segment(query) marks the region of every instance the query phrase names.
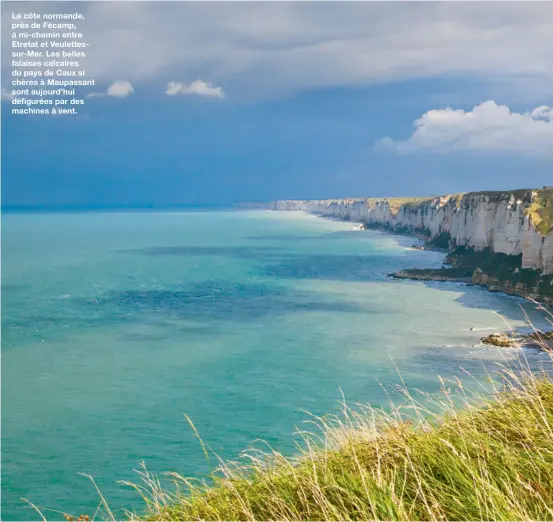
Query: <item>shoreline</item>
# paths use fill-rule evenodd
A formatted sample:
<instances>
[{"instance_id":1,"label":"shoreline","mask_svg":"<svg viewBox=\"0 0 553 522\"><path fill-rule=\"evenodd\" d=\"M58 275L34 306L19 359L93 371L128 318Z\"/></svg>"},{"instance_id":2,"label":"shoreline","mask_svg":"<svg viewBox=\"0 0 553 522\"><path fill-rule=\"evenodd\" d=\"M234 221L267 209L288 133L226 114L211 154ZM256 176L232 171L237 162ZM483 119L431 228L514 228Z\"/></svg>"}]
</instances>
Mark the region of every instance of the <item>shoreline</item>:
<instances>
[{"instance_id":1,"label":"shoreline","mask_svg":"<svg viewBox=\"0 0 553 522\"><path fill-rule=\"evenodd\" d=\"M507 328L480 338L479 344L474 346L487 347L494 346L498 348L530 348L542 351L553 350L553 329L545 332L537 330L533 333L523 333ZM474 273L462 268L446 267L445 263L441 268L409 268L389 273L388 277L392 279L431 282L442 282L459 283L469 286L485 286L474 282ZM326 216L301 210L305 214L333 221L353 224L352 231L376 231L383 235L404 237L421 241L422 245L414 245L402 248L415 251L431 251L445 254L444 262L448 259L448 249L433 247L425 247L423 238L416 234L400 233L388 230L384 227L368 227L362 222L354 222L343 219ZM519 297L532 302L533 300L526 297L498 290L487 289L491 292L498 292L510 297ZM541 306L548 303L536 303Z\"/></svg>"},{"instance_id":2,"label":"shoreline","mask_svg":"<svg viewBox=\"0 0 553 522\"><path fill-rule=\"evenodd\" d=\"M373 223L369 226L366 222L343 217L338 217L304 209L298 209L303 213L321 218L342 222L351 222L354 226L353 230L376 230L382 233L418 239L422 244L409 247L414 250L429 251L444 253L445 257L441 268L431 269L408 268L387 275L395 279L407 279L421 281L454 282L475 286L482 286L491 292L498 292L536 302L540 305L553 309L553 296L542 292L537 288L531 288L528 283L524 283L517 275L521 273L529 270L510 266L512 276L516 276L512 283L508 276L504 279L485 273L479 265L480 262L490 264L495 262L508 264L505 258L514 257L501 254L495 254L486 250L480 251L465 247L458 247L452 250L441 246L441 239L439 247L434 244L437 238L431 239L412 229L403 228L399 231L385 224ZM549 285L553 287L553 274L544 277L550 281Z\"/></svg>"},{"instance_id":3,"label":"shoreline","mask_svg":"<svg viewBox=\"0 0 553 522\"><path fill-rule=\"evenodd\" d=\"M425 241L424 248L448 249L445 264L471 271L472 284L483 286L493 292L497 291L512 295L531 299L553 308L553 187L545 186L541 188L526 188L513 190L472 192L423 197L348 198L317 200L280 200L265 204L264 207L279 211L304 211L310 214L363 224L365 228L415 236Z\"/></svg>"},{"instance_id":4,"label":"shoreline","mask_svg":"<svg viewBox=\"0 0 553 522\"><path fill-rule=\"evenodd\" d=\"M501 348L534 348L543 351L553 351L553 330L546 332L538 331L528 334L517 333L516 331L510 331L507 333L493 333L487 336L481 338L481 344L485 346L495 346Z\"/></svg>"},{"instance_id":5,"label":"shoreline","mask_svg":"<svg viewBox=\"0 0 553 522\"><path fill-rule=\"evenodd\" d=\"M419 281L426 281L449 282L464 283L468 285L473 286L471 275L463 270L458 270L454 268L448 268L426 269L413 268L409 269L404 269L389 274L389 277L396 279L403 279Z\"/></svg>"}]
</instances>

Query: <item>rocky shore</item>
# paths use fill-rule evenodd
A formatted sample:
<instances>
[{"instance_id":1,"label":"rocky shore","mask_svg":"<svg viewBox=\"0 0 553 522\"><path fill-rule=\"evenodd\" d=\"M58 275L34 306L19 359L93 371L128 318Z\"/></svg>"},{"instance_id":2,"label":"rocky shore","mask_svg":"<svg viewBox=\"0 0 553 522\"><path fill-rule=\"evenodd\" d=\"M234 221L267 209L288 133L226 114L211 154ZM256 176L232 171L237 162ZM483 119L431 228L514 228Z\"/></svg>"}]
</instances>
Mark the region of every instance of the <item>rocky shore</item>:
<instances>
[{"instance_id":1,"label":"rocky shore","mask_svg":"<svg viewBox=\"0 0 553 522\"><path fill-rule=\"evenodd\" d=\"M420 270L403 270L392 275L396 278L464 282L485 287L489 290L532 299L553 308L553 187L539 189L525 189L508 191L467 193L424 198L367 198L324 200L293 200L272 202L264 207L274 210L300 210L326 217L355 222L368 229L380 229L388 232L413 235L424 241L424 248L441 249L448 253L444 263L452 268Z\"/></svg>"},{"instance_id":2,"label":"rocky shore","mask_svg":"<svg viewBox=\"0 0 553 522\"><path fill-rule=\"evenodd\" d=\"M472 283L471 274L464 270L451 268L439 268L437 269L406 269L390 274L390 276L396 279L406 279L424 281L459 282L464 283Z\"/></svg>"},{"instance_id":3,"label":"rocky shore","mask_svg":"<svg viewBox=\"0 0 553 522\"><path fill-rule=\"evenodd\" d=\"M500 347L517 347L530 346L539 348L545 350L553 350L553 331L547 332L535 332L531 334L503 333L494 333L481 338L481 344L490 345Z\"/></svg>"}]
</instances>

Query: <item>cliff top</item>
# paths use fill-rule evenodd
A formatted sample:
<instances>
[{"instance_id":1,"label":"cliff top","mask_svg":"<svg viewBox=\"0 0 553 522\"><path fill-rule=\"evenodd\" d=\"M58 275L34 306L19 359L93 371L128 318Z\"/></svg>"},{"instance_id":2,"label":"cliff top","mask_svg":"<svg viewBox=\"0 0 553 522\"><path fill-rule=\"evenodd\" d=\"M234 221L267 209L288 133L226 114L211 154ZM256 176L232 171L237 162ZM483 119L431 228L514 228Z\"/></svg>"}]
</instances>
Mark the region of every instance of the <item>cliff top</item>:
<instances>
[{"instance_id":1,"label":"cliff top","mask_svg":"<svg viewBox=\"0 0 553 522\"><path fill-rule=\"evenodd\" d=\"M531 219L537 231L543 235L547 235L553 231L553 188L545 188L537 191L527 212Z\"/></svg>"},{"instance_id":2,"label":"cliff top","mask_svg":"<svg viewBox=\"0 0 553 522\"><path fill-rule=\"evenodd\" d=\"M465 204L469 204L470 199L476 197L485 197L488 201L499 202L514 197L515 201L522 201L527 207L526 212L530 217L537 231L544 236L553 232L553 187L544 187L540 189L520 189L500 191L483 191L423 197L393 197L371 198L352 198L317 200L303 200L308 202L326 205L344 205L365 203L370 207L380 203L387 203L391 211L395 215L402 209L410 211L416 211L426 204L431 203L442 205L450 205L459 208Z\"/></svg>"}]
</instances>

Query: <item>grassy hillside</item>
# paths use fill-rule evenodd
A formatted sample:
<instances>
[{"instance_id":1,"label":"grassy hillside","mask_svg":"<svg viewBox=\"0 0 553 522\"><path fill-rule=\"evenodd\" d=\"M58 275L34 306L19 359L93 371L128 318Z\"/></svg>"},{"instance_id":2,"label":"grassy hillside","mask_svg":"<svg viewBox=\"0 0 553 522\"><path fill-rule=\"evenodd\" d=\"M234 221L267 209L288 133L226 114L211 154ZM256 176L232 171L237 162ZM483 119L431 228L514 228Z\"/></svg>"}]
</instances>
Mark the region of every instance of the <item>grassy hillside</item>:
<instances>
[{"instance_id":1,"label":"grassy hillside","mask_svg":"<svg viewBox=\"0 0 553 522\"><path fill-rule=\"evenodd\" d=\"M455 394L445 383L440 401L427 408L406 394L406 403L391 413L369 409L355 412L346 409L342 418L319 419L322 436L305 435L303 454L293 460L275 453L250 453L247 464L226 464L211 477L210 485L189 480L173 473L174 488L170 491L161 487L158 479L143 471L143 483L134 486L146 501L147 513L130 518L140 520L553 520L553 381L545 375L517 374L506 372L501 378L493 398L470 397L460 383Z\"/></svg>"}]
</instances>

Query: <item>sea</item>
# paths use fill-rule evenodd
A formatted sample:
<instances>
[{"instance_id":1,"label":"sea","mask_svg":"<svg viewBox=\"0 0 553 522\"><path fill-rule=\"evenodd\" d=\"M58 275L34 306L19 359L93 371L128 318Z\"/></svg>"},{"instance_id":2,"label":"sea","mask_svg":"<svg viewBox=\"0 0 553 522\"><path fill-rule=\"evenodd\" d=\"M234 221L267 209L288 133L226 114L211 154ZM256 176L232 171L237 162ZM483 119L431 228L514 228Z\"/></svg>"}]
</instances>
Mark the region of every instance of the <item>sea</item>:
<instances>
[{"instance_id":1,"label":"sea","mask_svg":"<svg viewBox=\"0 0 553 522\"><path fill-rule=\"evenodd\" d=\"M115 513L144 507L137 493L120 481L138 481L141 462L153 473L170 471L197 478L209 473L218 459L236 459L242 451L262 442L285 454L295 454L298 430L309 429L311 416L340 413L342 402L387 407L398 385L432 394L440 391L440 378L478 383L520 353L533 365L542 364L548 357L535 350L501 350L479 346L479 338L489 332L526 326L523 308L536 323L541 317L535 306L513 297L462 284L393 280L388 274L403 268L441 266L444 253L414 249L415 238L354 229L353 223L329 220L302 213L255 210L181 210L53 213L5 213L2 218L2 520L40 520L40 516L23 498L40 508L49 520L63 519L62 512L93 515L100 501L91 477ZM213 457L207 460L197 434Z\"/></svg>"}]
</instances>

